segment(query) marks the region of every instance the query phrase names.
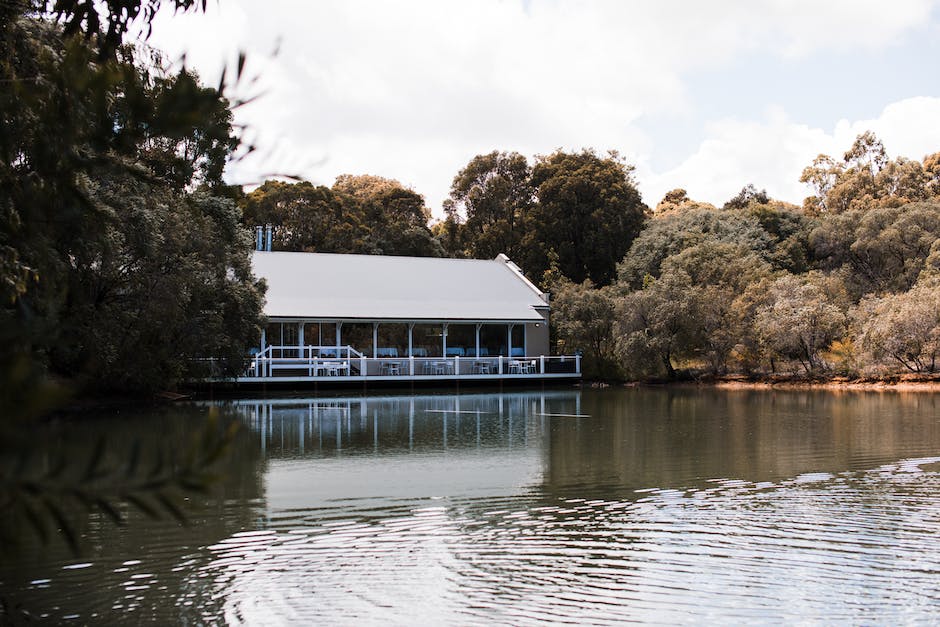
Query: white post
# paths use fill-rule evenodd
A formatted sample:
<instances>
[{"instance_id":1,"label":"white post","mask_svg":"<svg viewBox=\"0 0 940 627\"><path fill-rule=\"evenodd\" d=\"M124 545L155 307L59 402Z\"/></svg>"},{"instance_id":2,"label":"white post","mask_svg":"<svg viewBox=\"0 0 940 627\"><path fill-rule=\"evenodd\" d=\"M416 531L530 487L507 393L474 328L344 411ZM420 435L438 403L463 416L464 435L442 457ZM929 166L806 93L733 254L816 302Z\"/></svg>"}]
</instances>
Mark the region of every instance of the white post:
<instances>
[{"instance_id":1,"label":"white post","mask_svg":"<svg viewBox=\"0 0 940 627\"><path fill-rule=\"evenodd\" d=\"M410 376L414 377L414 356L409 354L409 365ZM409 349L409 353L410 353L410 347ZM410 338L410 333L409 336Z\"/></svg>"},{"instance_id":2,"label":"white post","mask_svg":"<svg viewBox=\"0 0 940 627\"><path fill-rule=\"evenodd\" d=\"M457 355L455 355L454 360L454 371L456 377L460 374L460 362L459 364L460 357Z\"/></svg>"},{"instance_id":3,"label":"white post","mask_svg":"<svg viewBox=\"0 0 940 627\"><path fill-rule=\"evenodd\" d=\"M363 377L367 376L367 366L366 359L363 355L361 358L360 356L360 373Z\"/></svg>"},{"instance_id":4,"label":"white post","mask_svg":"<svg viewBox=\"0 0 940 627\"><path fill-rule=\"evenodd\" d=\"M413 357L413 333L414 323L408 323L408 353L409 357ZM412 363L412 376L413 374L413 360Z\"/></svg>"},{"instance_id":5,"label":"white post","mask_svg":"<svg viewBox=\"0 0 940 627\"><path fill-rule=\"evenodd\" d=\"M261 337L261 352L256 356L255 361L255 366L256 377L259 377L263 376L262 369L264 366L264 355L266 348L266 330L263 326Z\"/></svg>"},{"instance_id":6,"label":"white post","mask_svg":"<svg viewBox=\"0 0 940 627\"><path fill-rule=\"evenodd\" d=\"M576 374L580 374L581 372L580 359L580 354L576 353L575 357L576 359Z\"/></svg>"},{"instance_id":7,"label":"white post","mask_svg":"<svg viewBox=\"0 0 940 627\"><path fill-rule=\"evenodd\" d=\"M442 357L446 359L448 325L446 322L442 326Z\"/></svg>"},{"instance_id":8,"label":"white post","mask_svg":"<svg viewBox=\"0 0 940 627\"><path fill-rule=\"evenodd\" d=\"M502 356L498 356L498 374L501 375L503 374L503 358ZM500 395L500 399L502 398Z\"/></svg>"},{"instance_id":9,"label":"white post","mask_svg":"<svg viewBox=\"0 0 940 627\"><path fill-rule=\"evenodd\" d=\"M379 324L374 322L373 325L373 336L372 345L373 343L372 357L374 358L378 357L377 351L378 345L378 336L377 332Z\"/></svg>"},{"instance_id":10,"label":"white post","mask_svg":"<svg viewBox=\"0 0 940 627\"><path fill-rule=\"evenodd\" d=\"M511 358L512 356L512 332L515 325L511 324L507 326L507 356Z\"/></svg>"},{"instance_id":11,"label":"white post","mask_svg":"<svg viewBox=\"0 0 940 627\"><path fill-rule=\"evenodd\" d=\"M545 374L545 357L544 355L540 355L540 374Z\"/></svg>"},{"instance_id":12,"label":"white post","mask_svg":"<svg viewBox=\"0 0 940 627\"><path fill-rule=\"evenodd\" d=\"M475 343L476 351L475 355L478 359L480 356L480 333L482 324L476 324L475 339Z\"/></svg>"},{"instance_id":13,"label":"white post","mask_svg":"<svg viewBox=\"0 0 940 627\"><path fill-rule=\"evenodd\" d=\"M341 334L342 322L336 322L335 342L335 346L338 347L341 345ZM337 352L337 357L339 356Z\"/></svg>"}]
</instances>

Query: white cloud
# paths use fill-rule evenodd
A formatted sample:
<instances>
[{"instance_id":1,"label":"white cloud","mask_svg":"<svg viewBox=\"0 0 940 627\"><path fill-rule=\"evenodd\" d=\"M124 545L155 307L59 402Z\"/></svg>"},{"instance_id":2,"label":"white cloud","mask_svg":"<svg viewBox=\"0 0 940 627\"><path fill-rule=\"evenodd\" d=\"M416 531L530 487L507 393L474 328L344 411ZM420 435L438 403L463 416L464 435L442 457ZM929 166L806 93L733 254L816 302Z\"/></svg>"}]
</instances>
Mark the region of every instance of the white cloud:
<instances>
[{"instance_id":1,"label":"white cloud","mask_svg":"<svg viewBox=\"0 0 940 627\"><path fill-rule=\"evenodd\" d=\"M615 148L638 156L654 152L656 139L641 132L636 122L643 114L688 111L696 106L685 91L682 77L757 52L783 57L808 55L821 50L880 49L929 21L934 0L838 0L820 3L815 0L717 0L703 4L677 0L645 4L610 1L474 1L264 3L228 1L210 4L206 15L160 16L151 42L175 55L186 50L188 63L198 68L207 81L215 82L224 60L231 66L240 49L248 54L248 73L258 83L242 86L241 96L263 91L264 97L236 112L236 119L257 134L263 150L228 169L232 182L252 182L269 173L298 174L327 185L341 172L370 173L397 178L414 186L437 213L455 174L474 155L495 149L516 150L530 156L559 148ZM743 171L767 175L775 166L792 168L791 157L767 153L755 161L760 146L751 133L766 132L774 143L808 145L810 138L788 137L792 124L767 120L757 123L716 122L707 129L710 139L688 161L686 187L709 189L695 163L733 179L737 167L750 166ZM644 185L657 190L656 178ZM730 140L743 142L729 150ZM270 54L280 41L280 54Z\"/></svg>"},{"instance_id":2,"label":"white cloud","mask_svg":"<svg viewBox=\"0 0 940 627\"><path fill-rule=\"evenodd\" d=\"M706 131L707 137L690 157L672 170L659 174L640 164L638 175L641 190L647 203L654 206L668 190L678 187L686 189L692 198L721 205L748 183L767 190L772 197L800 204L809 191L799 180L801 172L821 152L839 159L848 150L856 137L867 130L872 131L882 140L891 157L903 156L919 160L925 155L940 150L940 127L935 123L940 117L940 98L917 97L889 104L877 118L856 121L840 120L828 131L793 122L781 109L771 109L762 121L723 120L709 125Z\"/></svg>"}]
</instances>

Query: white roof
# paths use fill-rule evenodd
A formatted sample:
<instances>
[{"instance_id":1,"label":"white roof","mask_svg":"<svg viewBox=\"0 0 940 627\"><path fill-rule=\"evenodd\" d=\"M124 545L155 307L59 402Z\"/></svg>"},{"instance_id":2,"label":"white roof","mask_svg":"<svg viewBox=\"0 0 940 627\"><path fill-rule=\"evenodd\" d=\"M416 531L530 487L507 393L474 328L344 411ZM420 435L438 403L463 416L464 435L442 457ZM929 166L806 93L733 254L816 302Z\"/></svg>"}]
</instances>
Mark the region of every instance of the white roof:
<instances>
[{"instance_id":1,"label":"white roof","mask_svg":"<svg viewBox=\"0 0 940 627\"><path fill-rule=\"evenodd\" d=\"M255 251L252 260L255 275L266 280L268 286L264 313L271 318L393 320L543 321L538 310L548 308L543 293L528 281L517 267L502 254L494 260L479 260L390 256Z\"/></svg>"}]
</instances>

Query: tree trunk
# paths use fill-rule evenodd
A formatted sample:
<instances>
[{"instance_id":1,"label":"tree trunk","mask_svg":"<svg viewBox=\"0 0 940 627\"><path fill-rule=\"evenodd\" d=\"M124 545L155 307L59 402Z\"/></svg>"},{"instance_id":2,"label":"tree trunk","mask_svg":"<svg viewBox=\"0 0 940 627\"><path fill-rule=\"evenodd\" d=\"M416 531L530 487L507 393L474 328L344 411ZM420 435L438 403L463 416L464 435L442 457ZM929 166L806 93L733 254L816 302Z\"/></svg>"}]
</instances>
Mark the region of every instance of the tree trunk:
<instances>
[{"instance_id":1,"label":"tree trunk","mask_svg":"<svg viewBox=\"0 0 940 627\"><path fill-rule=\"evenodd\" d=\"M676 372L671 362L671 357L669 352L664 352L666 353L662 353L662 359L667 373L667 377L671 380L676 378Z\"/></svg>"}]
</instances>

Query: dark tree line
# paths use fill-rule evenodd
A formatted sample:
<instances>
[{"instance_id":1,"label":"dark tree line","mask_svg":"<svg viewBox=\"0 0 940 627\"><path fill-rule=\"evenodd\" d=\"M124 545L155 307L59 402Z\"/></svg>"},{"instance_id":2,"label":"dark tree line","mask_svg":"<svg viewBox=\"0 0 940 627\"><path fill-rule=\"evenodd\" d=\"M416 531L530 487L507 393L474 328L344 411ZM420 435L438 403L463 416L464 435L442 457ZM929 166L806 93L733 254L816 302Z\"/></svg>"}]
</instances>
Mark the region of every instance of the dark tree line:
<instances>
[{"instance_id":1,"label":"dark tree line","mask_svg":"<svg viewBox=\"0 0 940 627\"><path fill-rule=\"evenodd\" d=\"M21 412L25 398L45 398L46 394L31 394L29 381L68 380L79 390L154 390L174 385L183 378L207 372L202 357L221 357L220 367L232 371L241 368L244 353L260 332L263 287L251 276L249 235L222 179L223 165L240 143L231 126L231 106L217 89L206 87L189 70L167 71L156 53L143 54L121 42L131 11L116 1L106 22L88 12L98 4L81 2L56 3L54 12L27 2L3 3L0 26L0 230L0 332L7 357L2 362L2 410ZM156 3L131 5L148 12Z\"/></svg>"}]
</instances>

